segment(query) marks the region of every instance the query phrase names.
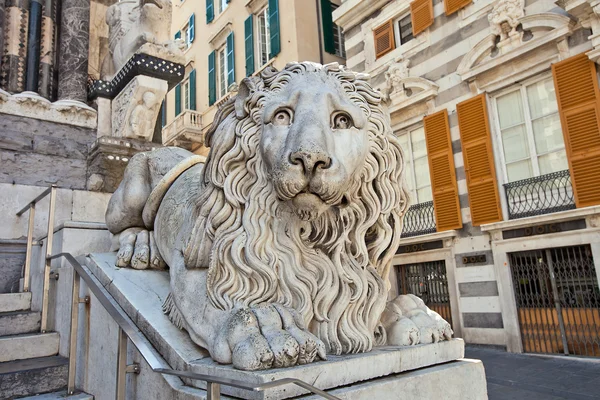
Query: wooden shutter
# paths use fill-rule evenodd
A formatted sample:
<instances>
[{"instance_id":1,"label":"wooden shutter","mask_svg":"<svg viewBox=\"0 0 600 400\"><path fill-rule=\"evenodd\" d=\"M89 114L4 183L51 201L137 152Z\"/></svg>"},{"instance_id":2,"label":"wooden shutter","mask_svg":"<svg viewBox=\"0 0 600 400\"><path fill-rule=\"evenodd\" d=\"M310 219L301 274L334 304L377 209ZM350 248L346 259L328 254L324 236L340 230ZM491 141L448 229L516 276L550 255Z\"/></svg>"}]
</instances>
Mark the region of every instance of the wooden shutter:
<instances>
[{"instance_id":1,"label":"wooden shutter","mask_svg":"<svg viewBox=\"0 0 600 400\"><path fill-rule=\"evenodd\" d=\"M215 50L209 54L208 59L208 81L209 91L209 106L212 106L216 101L216 68L215 70L216 64L215 62L216 56Z\"/></svg>"},{"instance_id":2,"label":"wooden shutter","mask_svg":"<svg viewBox=\"0 0 600 400\"><path fill-rule=\"evenodd\" d=\"M190 109L192 110L196 110L196 70L194 69L190 72L189 79L189 88L190 86L189 95L189 99Z\"/></svg>"},{"instance_id":3,"label":"wooden shutter","mask_svg":"<svg viewBox=\"0 0 600 400\"><path fill-rule=\"evenodd\" d=\"M214 0L206 0L206 22L207 24L213 21L214 17Z\"/></svg>"},{"instance_id":4,"label":"wooden shutter","mask_svg":"<svg viewBox=\"0 0 600 400\"><path fill-rule=\"evenodd\" d=\"M415 0L410 3L411 20L412 24L413 36L415 36L430 26L431 26L434 20L432 0Z\"/></svg>"},{"instance_id":5,"label":"wooden shutter","mask_svg":"<svg viewBox=\"0 0 600 400\"><path fill-rule=\"evenodd\" d=\"M235 68L234 45L234 33L232 30L227 37L226 42L227 71L227 87L235 83Z\"/></svg>"},{"instance_id":6,"label":"wooden shutter","mask_svg":"<svg viewBox=\"0 0 600 400\"><path fill-rule=\"evenodd\" d=\"M394 34L393 25L393 20L390 20L378 27L374 31L374 38L376 58L378 58L386 54L395 48Z\"/></svg>"},{"instance_id":7,"label":"wooden shutter","mask_svg":"<svg viewBox=\"0 0 600 400\"><path fill-rule=\"evenodd\" d=\"M475 226L503 220L497 183L487 108L485 93L475 97L457 104L457 110L467 184L472 223Z\"/></svg>"},{"instance_id":8,"label":"wooden shutter","mask_svg":"<svg viewBox=\"0 0 600 400\"><path fill-rule=\"evenodd\" d=\"M193 43L193 42L195 38L195 15L193 12L189 19L188 24L188 29L189 43Z\"/></svg>"},{"instance_id":9,"label":"wooden shutter","mask_svg":"<svg viewBox=\"0 0 600 400\"><path fill-rule=\"evenodd\" d=\"M278 0L268 0L268 9L269 29L271 49L271 53L269 58L275 57L279 53L281 49L280 36L280 32L279 13Z\"/></svg>"},{"instance_id":10,"label":"wooden shutter","mask_svg":"<svg viewBox=\"0 0 600 400\"><path fill-rule=\"evenodd\" d=\"M175 40L180 39L181 39L181 31L177 31L174 36L174 38Z\"/></svg>"},{"instance_id":11,"label":"wooden shutter","mask_svg":"<svg viewBox=\"0 0 600 400\"><path fill-rule=\"evenodd\" d=\"M181 112L181 84L177 84L175 88L175 116L178 116Z\"/></svg>"},{"instance_id":12,"label":"wooden shutter","mask_svg":"<svg viewBox=\"0 0 600 400\"><path fill-rule=\"evenodd\" d=\"M332 17L332 9L330 0L321 0L321 15L323 32L324 48L326 52L332 54L336 54L336 46L335 46L333 30L334 29Z\"/></svg>"},{"instance_id":13,"label":"wooden shutter","mask_svg":"<svg viewBox=\"0 0 600 400\"><path fill-rule=\"evenodd\" d=\"M574 192L577 207L583 207L600 204L600 186L598 179L600 172L600 97L595 65L585 54L580 54L555 64L552 67L559 111Z\"/></svg>"},{"instance_id":14,"label":"wooden shutter","mask_svg":"<svg viewBox=\"0 0 600 400\"><path fill-rule=\"evenodd\" d=\"M442 231L462 228L462 223L452 148L447 111L443 110L423 118L426 141L428 160L429 164L437 231Z\"/></svg>"},{"instance_id":15,"label":"wooden shutter","mask_svg":"<svg viewBox=\"0 0 600 400\"><path fill-rule=\"evenodd\" d=\"M450 15L463 8L472 2L472 0L444 0L444 4L445 10L446 15Z\"/></svg>"},{"instance_id":16,"label":"wooden shutter","mask_svg":"<svg viewBox=\"0 0 600 400\"><path fill-rule=\"evenodd\" d=\"M253 20L254 16L250 15L244 22L245 58L245 64L246 76L249 76L253 74L255 69L254 52L253 27Z\"/></svg>"}]
</instances>

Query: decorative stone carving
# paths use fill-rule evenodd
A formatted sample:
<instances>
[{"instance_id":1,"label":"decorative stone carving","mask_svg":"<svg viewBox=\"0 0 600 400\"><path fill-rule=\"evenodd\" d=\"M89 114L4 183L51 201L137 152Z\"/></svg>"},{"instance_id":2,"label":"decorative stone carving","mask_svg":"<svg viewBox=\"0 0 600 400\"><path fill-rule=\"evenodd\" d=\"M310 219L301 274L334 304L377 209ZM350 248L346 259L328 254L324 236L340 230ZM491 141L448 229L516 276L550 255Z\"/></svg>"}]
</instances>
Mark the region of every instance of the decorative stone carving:
<instances>
[{"instance_id":1,"label":"decorative stone carving","mask_svg":"<svg viewBox=\"0 0 600 400\"><path fill-rule=\"evenodd\" d=\"M494 6L488 17L492 33L500 37L500 42L497 46L503 47L499 44L503 43L507 40L511 42L516 41L520 41L522 37L522 32L516 31L519 24L519 19L525 16L524 5L524 0L499 0Z\"/></svg>"},{"instance_id":2,"label":"decorative stone carving","mask_svg":"<svg viewBox=\"0 0 600 400\"><path fill-rule=\"evenodd\" d=\"M409 77L409 60L405 59L391 64L385 74L386 81L386 85L383 91L383 95L384 101L388 104L389 110L392 113L408 106L416 103L430 100L437 95L439 86L433 82L421 77Z\"/></svg>"},{"instance_id":3,"label":"decorative stone carving","mask_svg":"<svg viewBox=\"0 0 600 400\"><path fill-rule=\"evenodd\" d=\"M122 181L109 203L105 221L110 231L119 235L118 266L140 269L169 267L171 293L162 307L176 326L185 329L197 344L207 349L214 360L242 369L251 370L310 363L331 354L346 354L370 351L375 345L428 343L451 338L450 325L413 298L396 299L396 321L382 320L389 290L388 275L401 235L401 220L408 204L402 176L403 154L376 93L363 75L350 72L336 63L324 65L306 62L288 64L282 72L268 66L260 75L244 79L235 98L219 109L206 139L211 151L206 159L175 147L135 155L129 162Z\"/></svg>"},{"instance_id":4,"label":"decorative stone carving","mask_svg":"<svg viewBox=\"0 0 600 400\"><path fill-rule=\"evenodd\" d=\"M171 39L170 28L172 13L172 7L171 0L133 0L131 1L121 1L107 8L106 21L109 26L109 53L103 62L101 74L103 80L110 80L125 64L134 54L145 54L174 62L183 65L185 61L182 50L184 45L181 40L175 41Z\"/></svg>"},{"instance_id":5,"label":"decorative stone carving","mask_svg":"<svg viewBox=\"0 0 600 400\"><path fill-rule=\"evenodd\" d=\"M163 80L141 75L134 78L115 98L112 102L112 117L111 121L112 131L112 136L143 139L151 142L154 132L154 130L160 108L160 103L166 94L167 90L167 82Z\"/></svg>"}]
</instances>

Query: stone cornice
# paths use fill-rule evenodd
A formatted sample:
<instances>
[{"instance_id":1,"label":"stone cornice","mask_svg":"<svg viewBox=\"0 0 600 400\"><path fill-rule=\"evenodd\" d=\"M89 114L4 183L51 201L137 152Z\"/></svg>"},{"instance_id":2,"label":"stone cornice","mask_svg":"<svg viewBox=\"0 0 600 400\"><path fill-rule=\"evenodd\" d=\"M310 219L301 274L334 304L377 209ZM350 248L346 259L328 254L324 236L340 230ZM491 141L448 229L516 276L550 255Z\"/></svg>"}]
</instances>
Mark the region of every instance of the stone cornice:
<instances>
[{"instance_id":1,"label":"stone cornice","mask_svg":"<svg viewBox=\"0 0 600 400\"><path fill-rule=\"evenodd\" d=\"M379 9L380 9L390 1L388 0L347 0L336 10L333 13L333 22L345 30L347 30L359 24L363 19Z\"/></svg>"}]
</instances>

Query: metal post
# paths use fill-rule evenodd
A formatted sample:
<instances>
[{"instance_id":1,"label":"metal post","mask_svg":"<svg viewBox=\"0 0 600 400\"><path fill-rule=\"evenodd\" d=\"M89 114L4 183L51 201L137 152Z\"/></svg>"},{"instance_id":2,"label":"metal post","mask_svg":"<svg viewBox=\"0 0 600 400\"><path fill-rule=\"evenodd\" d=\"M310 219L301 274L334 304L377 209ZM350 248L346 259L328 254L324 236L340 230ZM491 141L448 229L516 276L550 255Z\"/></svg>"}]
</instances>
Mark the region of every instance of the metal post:
<instances>
[{"instance_id":1,"label":"metal post","mask_svg":"<svg viewBox=\"0 0 600 400\"><path fill-rule=\"evenodd\" d=\"M565 355L569 355L568 343L567 341L561 305L557 287L553 263L552 259L552 255L549 249L546 249L546 253L547 265L549 269L551 283L553 294L554 299L555 307L557 311L559 326L564 350L563 351Z\"/></svg>"},{"instance_id":2,"label":"metal post","mask_svg":"<svg viewBox=\"0 0 600 400\"><path fill-rule=\"evenodd\" d=\"M220 400L220 384L212 382L207 382L207 400Z\"/></svg>"},{"instance_id":3,"label":"metal post","mask_svg":"<svg viewBox=\"0 0 600 400\"><path fill-rule=\"evenodd\" d=\"M49 292L49 286L51 263L50 257L52 254L54 221L55 213L56 187L54 184L51 189L50 196L48 220L48 229L46 247L46 252L44 273L42 305L41 324L41 332L45 333L47 329Z\"/></svg>"},{"instance_id":4,"label":"metal post","mask_svg":"<svg viewBox=\"0 0 600 400\"><path fill-rule=\"evenodd\" d=\"M118 350L117 355L117 368L116 372L117 376L116 390L116 394L115 396L116 400L125 400L126 391L127 347L127 336L124 330L120 326L119 328Z\"/></svg>"},{"instance_id":5,"label":"metal post","mask_svg":"<svg viewBox=\"0 0 600 400\"><path fill-rule=\"evenodd\" d=\"M23 281L23 292L30 292L30 272L31 258L33 238L34 225L35 211L35 203L30 205L29 210L28 232L27 239L26 256L25 263Z\"/></svg>"},{"instance_id":6,"label":"metal post","mask_svg":"<svg viewBox=\"0 0 600 400\"><path fill-rule=\"evenodd\" d=\"M69 348L69 358L68 381L68 390L67 388L68 395L72 395L75 390L76 367L77 349L78 317L79 313L79 305L80 301L79 297L80 285L80 276L74 268L73 271L72 301L70 333Z\"/></svg>"}]
</instances>

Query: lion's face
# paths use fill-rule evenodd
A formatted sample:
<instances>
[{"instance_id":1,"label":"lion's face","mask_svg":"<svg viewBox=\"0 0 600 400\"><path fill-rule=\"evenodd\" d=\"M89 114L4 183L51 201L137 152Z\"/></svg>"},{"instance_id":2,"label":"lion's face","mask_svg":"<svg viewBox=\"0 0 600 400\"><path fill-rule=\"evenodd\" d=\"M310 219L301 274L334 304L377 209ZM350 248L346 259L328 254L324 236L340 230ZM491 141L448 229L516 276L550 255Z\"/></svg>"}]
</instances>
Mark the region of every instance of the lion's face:
<instances>
[{"instance_id":1,"label":"lion's face","mask_svg":"<svg viewBox=\"0 0 600 400\"><path fill-rule=\"evenodd\" d=\"M361 109L353 103L334 77L315 74L296 75L281 91L273 93L265 102L263 114L263 130L260 142L260 150L268 174L274 185L278 198L303 220L313 220L328 208L344 206L347 202L345 195L364 163L369 150L366 126L366 117Z\"/></svg>"}]
</instances>

